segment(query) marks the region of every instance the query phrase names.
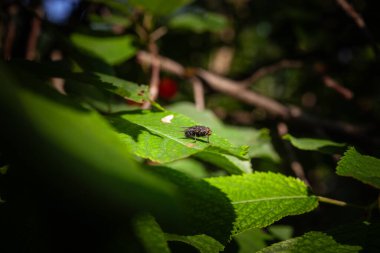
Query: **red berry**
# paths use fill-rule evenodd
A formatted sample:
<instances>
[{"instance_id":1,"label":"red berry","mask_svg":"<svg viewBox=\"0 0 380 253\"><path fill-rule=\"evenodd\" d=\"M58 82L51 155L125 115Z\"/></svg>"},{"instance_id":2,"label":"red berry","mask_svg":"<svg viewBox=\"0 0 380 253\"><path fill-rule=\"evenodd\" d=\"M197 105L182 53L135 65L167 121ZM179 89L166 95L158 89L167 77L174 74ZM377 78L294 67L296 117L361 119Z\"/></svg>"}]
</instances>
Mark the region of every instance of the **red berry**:
<instances>
[{"instance_id":1,"label":"red berry","mask_svg":"<svg viewBox=\"0 0 380 253\"><path fill-rule=\"evenodd\" d=\"M173 98L176 95L177 91L177 82L171 78L165 77L160 80L159 89L159 97L164 99L169 100Z\"/></svg>"}]
</instances>

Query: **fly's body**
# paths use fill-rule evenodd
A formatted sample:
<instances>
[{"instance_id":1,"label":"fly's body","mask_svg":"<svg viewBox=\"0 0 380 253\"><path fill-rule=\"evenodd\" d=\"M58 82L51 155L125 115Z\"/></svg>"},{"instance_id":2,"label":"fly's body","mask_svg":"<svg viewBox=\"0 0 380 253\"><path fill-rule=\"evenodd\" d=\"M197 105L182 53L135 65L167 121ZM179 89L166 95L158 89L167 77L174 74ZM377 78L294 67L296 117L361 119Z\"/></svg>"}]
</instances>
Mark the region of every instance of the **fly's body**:
<instances>
[{"instance_id":1,"label":"fly's body","mask_svg":"<svg viewBox=\"0 0 380 253\"><path fill-rule=\"evenodd\" d=\"M184 133L187 138L191 138L195 140L196 142L197 137L207 137L207 141L209 144L209 137L212 133L212 130L209 128L204 126L200 126L196 125L198 126L187 127L189 128L185 129Z\"/></svg>"}]
</instances>

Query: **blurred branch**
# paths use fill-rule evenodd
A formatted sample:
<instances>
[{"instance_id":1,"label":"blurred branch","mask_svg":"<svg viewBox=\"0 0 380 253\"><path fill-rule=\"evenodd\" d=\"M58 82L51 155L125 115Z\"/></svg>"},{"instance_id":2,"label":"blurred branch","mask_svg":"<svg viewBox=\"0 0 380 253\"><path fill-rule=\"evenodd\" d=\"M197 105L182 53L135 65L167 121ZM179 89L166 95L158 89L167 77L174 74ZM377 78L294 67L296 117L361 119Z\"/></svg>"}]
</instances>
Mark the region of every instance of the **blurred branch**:
<instances>
[{"instance_id":1,"label":"blurred branch","mask_svg":"<svg viewBox=\"0 0 380 253\"><path fill-rule=\"evenodd\" d=\"M346 1L348 0L336 0L337 4L341 7L343 11L345 11L347 15L351 17L359 29L361 29L366 35L370 41L373 49L377 57L378 55L379 57L379 51L378 46L372 35L369 30L364 20L360 14L355 9L351 4Z\"/></svg>"},{"instance_id":2,"label":"blurred branch","mask_svg":"<svg viewBox=\"0 0 380 253\"><path fill-rule=\"evenodd\" d=\"M9 22L6 29L6 33L4 41L4 59L6 60L10 60L12 56L12 52L14 41L16 34L16 16L19 10L19 7L15 4L13 4L9 6L8 11L10 17Z\"/></svg>"},{"instance_id":3,"label":"blurred branch","mask_svg":"<svg viewBox=\"0 0 380 253\"><path fill-rule=\"evenodd\" d=\"M279 62L272 65L263 67L254 72L251 76L241 82L246 87L257 81L266 75L274 73L282 69L289 68L299 68L303 65L301 61L291 60L284 59Z\"/></svg>"},{"instance_id":4,"label":"blurred branch","mask_svg":"<svg viewBox=\"0 0 380 253\"><path fill-rule=\"evenodd\" d=\"M41 6L38 6L35 11L35 15L32 19L31 30L29 36L28 43L27 41L26 58L28 60L35 60L37 56L37 44L39 36L41 31L41 27L42 21L41 21L43 14L43 10Z\"/></svg>"},{"instance_id":5,"label":"blurred branch","mask_svg":"<svg viewBox=\"0 0 380 253\"><path fill-rule=\"evenodd\" d=\"M241 85L241 82L232 80L215 74L203 69L186 68L177 62L166 57L158 56L158 59L162 70L166 71L184 78L190 78L195 76L206 81L209 86L215 90L233 97L248 104L262 108L274 116L276 116L286 120L291 120L301 122L306 125L314 127L320 127L347 134L362 137L367 129L363 127L357 126L344 122L321 119L305 113L299 107L293 106L286 106L273 99L257 93L248 89ZM139 51L137 55L138 62L143 65L153 65L151 54L145 51Z\"/></svg>"},{"instance_id":6,"label":"blurred branch","mask_svg":"<svg viewBox=\"0 0 380 253\"><path fill-rule=\"evenodd\" d=\"M193 77L189 80L192 82L194 95L195 105L196 109L200 110L204 110L205 106L204 91L203 85L200 79L196 77Z\"/></svg>"},{"instance_id":7,"label":"blurred branch","mask_svg":"<svg viewBox=\"0 0 380 253\"><path fill-rule=\"evenodd\" d=\"M353 92L339 83L331 77L328 75L324 75L322 78L325 85L325 86L334 90L341 95L347 100L351 100L352 99L354 95Z\"/></svg>"},{"instance_id":8,"label":"blurred branch","mask_svg":"<svg viewBox=\"0 0 380 253\"><path fill-rule=\"evenodd\" d=\"M345 0L336 0L337 4L351 17L359 28L364 29L366 28L366 25L363 18L362 17L353 7L351 4L350 4Z\"/></svg>"}]
</instances>

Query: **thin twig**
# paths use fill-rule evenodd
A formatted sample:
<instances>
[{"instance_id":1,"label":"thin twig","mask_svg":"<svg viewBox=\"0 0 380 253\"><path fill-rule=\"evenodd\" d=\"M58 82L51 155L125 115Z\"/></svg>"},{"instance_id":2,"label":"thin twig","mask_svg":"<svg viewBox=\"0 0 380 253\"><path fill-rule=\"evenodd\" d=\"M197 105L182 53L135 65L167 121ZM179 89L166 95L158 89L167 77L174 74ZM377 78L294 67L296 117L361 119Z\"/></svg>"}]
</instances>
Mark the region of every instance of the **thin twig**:
<instances>
[{"instance_id":1,"label":"thin twig","mask_svg":"<svg viewBox=\"0 0 380 253\"><path fill-rule=\"evenodd\" d=\"M318 201L321 202L330 204L343 207L349 207L361 209L368 209L368 207L367 206L363 206L357 205L350 203L342 201L329 198L320 196L317 196Z\"/></svg>"},{"instance_id":2,"label":"thin twig","mask_svg":"<svg viewBox=\"0 0 380 253\"><path fill-rule=\"evenodd\" d=\"M359 29L361 29L365 34L370 42L374 52L378 58L379 54L379 49L377 43L368 28L362 16L355 9L351 4L346 1L348 0L336 0L337 4L341 7L343 11L345 11L347 15L351 17Z\"/></svg>"}]
</instances>

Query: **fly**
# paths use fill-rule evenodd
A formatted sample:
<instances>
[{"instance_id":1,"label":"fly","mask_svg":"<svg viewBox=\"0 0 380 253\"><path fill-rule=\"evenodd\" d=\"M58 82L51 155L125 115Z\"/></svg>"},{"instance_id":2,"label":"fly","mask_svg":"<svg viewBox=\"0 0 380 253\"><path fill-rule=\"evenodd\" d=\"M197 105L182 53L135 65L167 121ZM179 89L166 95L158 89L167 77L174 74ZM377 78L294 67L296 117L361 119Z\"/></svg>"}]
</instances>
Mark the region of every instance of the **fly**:
<instances>
[{"instance_id":1,"label":"fly","mask_svg":"<svg viewBox=\"0 0 380 253\"><path fill-rule=\"evenodd\" d=\"M184 130L184 133L187 138L191 138L195 140L196 142L197 138L198 137L207 137L207 141L209 144L209 137L212 133L212 130L209 128L205 126L201 126L197 125L195 126L189 127Z\"/></svg>"}]
</instances>

